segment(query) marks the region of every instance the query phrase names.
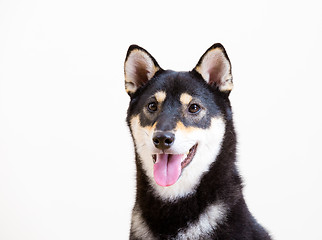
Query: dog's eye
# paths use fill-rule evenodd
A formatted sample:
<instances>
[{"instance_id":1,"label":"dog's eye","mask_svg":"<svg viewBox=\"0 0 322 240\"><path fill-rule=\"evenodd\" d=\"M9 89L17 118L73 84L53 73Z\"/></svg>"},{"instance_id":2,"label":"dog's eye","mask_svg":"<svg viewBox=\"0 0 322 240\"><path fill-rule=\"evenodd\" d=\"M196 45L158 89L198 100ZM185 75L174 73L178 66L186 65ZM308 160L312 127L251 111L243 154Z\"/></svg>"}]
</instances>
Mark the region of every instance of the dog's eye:
<instances>
[{"instance_id":1,"label":"dog's eye","mask_svg":"<svg viewBox=\"0 0 322 240\"><path fill-rule=\"evenodd\" d=\"M201 109L201 107L197 104L191 104L188 109L189 112L194 114L199 112Z\"/></svg>"},{"instance_id":2,"label":"dog's eye","mask_svg":"<svg viewBox=\"0 0 322 240\"><path fill-rule=\"evenodd\" d=\"M150 112L156 112L158 109L157 103L156 102L153 102L149 103L147 107Z\"/></svg>"}]
</instances>

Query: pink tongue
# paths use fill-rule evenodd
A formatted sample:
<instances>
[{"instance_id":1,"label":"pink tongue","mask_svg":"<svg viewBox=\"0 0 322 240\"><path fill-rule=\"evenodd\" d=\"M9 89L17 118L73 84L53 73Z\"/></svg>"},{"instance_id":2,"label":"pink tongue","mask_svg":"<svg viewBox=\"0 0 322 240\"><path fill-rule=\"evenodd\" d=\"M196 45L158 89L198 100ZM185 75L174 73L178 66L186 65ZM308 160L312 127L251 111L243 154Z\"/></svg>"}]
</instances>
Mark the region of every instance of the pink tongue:
<instances>
[{"instance_id":1,"label":"pink tongue","mask_svg":"<svg viewBox=\"0 0 322 240\"><path fill-rule=\"evenodd\" d=\"M178 179L181 173L181 160L183 156L183 154L157 154L156 157L156 162L154 165L154 178L157 184L161 186L170 186L174 184Z\"/></svg>"}]
</instances>

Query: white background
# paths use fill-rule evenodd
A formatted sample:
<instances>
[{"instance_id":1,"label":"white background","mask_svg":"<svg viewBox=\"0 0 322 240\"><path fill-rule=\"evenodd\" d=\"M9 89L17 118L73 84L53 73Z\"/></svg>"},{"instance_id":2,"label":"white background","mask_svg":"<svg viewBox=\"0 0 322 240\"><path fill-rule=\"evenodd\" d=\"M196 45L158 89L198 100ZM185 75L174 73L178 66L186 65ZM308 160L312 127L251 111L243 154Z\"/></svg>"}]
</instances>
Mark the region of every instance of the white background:
<instances>
[{"instance_id":1,"label":"white background","mask_svg":"<svg viewBox=\"0 0 322 240\"><path fill-rule=\"evenodd\" d=\"M321 98L322 15L319 1L169 1L78 1L74 0L38 1L0 0L0 240L113 239L128 239L131 209L134 201L135 187L135 171L133 149L125 118L129 98L124 90L123 63L128 46L135 43L147 49L164 69L185 70L192 69L206 49L216 42L224 44L232 62L235 87L231 96L239 142L239 167L245 182L245 196L249 207L256 217L272 234L276 239L322 239L321 223L322 205L322 168L321 139L322 129Z\"/></svg>"}]
</instances>

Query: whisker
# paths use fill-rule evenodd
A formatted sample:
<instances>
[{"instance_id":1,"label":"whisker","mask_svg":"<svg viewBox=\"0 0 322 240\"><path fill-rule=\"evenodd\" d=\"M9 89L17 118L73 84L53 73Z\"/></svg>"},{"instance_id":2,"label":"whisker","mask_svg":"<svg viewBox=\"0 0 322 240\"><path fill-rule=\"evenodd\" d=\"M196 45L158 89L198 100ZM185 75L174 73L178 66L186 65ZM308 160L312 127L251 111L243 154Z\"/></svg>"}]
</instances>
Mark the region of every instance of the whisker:
<instances>
[{"instance_id":1,"label":"whisker","mask_svg":"<svg viewBox=\"0 0 322 240\"><path fill-rule=\"evenodd\" d=\"M145 130L143 128L143 132L148 136L149 136L149 133Z\"/></svg>"},{"instance_id":2,"label":"whisker","mask_svg":"<svg viewBox=\"0 0 322 240\"><path fill-rule=\"evenodd\" d=\"M144 143L140 145L137 145L137 148L138 150L146 146L146 144Z\"/></svg>"}]
</instances>

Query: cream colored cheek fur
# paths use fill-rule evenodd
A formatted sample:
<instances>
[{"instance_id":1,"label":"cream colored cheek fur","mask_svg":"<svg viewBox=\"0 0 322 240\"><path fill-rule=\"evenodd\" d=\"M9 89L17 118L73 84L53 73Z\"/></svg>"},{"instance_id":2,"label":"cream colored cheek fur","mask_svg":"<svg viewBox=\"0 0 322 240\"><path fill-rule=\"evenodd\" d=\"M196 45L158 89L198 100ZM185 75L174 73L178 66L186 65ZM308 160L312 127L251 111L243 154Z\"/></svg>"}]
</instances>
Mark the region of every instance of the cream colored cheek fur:
<instances>
[{"instance_id":1,"label":"cream colored cheek fur","mask_svg":"<svg viewBox=\"0 0 322 240\"><path fill-rule=\"evenodd\" d=\"M175 142L168 153L186 153L194 144L198 143L197 151L192 161L183 171L181 176L174 185L167 187L162 187L156 184L153 175L153 162L152 155L159 151L154 146L152 140L154 129L153 127L147 127L143 128L140 124L139 117L137 116L132 118L130 126L133 134L137 151L141 159L143 169L150 180L150 184L153 188L158 196L165 200L174 200L177 198L183 197L193 193L203 174L208 171L211 164L216 158L219 153L225 131L225 125L224 120L220 117L212 118L211 125L208 129L201 129L197 128L191 129L187 132L178 129L175 133Z\"/></svg>"}]
</instances>

